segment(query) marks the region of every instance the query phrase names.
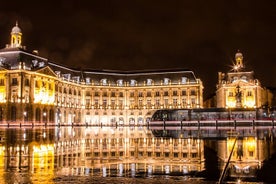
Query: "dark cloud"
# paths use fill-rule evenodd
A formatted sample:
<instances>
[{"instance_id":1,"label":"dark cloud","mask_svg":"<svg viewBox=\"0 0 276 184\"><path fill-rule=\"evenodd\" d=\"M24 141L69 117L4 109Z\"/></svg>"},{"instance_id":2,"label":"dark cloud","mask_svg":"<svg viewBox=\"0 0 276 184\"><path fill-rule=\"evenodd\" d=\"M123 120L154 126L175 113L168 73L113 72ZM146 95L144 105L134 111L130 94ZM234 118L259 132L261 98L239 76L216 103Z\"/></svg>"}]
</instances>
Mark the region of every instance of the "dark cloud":
<instances>
[{"instance_id":1,"label":"dark cloud","mask_svg":"<svg viewBox=\"0 0 276 184\"><path fill-rule=\"evenodd\" d=\"M58 1L44 1L35 3L26 1L9 1L1 2L0 13L0 27L1 33L0 42L3 47L9 40L10 30L17 19L23 31L24 44L30 49L38 49L41 55L59 63L75 67L99 69L138 70L140 69L188 68L193 70L197 76L203 80L207 95L215 91L218 71L228 71L237 50L241 50L248 68L254 70L256 75L265 86L276 86L276 78L271 76L276 73L276 50L276 34L275 14L276 2L272 1L243 1L235 0L227 2L218 0L210 1L159 1L134 0L104 1L85 0L81 1L71 0L60 0Z\"/></svg>"}]
</instances>

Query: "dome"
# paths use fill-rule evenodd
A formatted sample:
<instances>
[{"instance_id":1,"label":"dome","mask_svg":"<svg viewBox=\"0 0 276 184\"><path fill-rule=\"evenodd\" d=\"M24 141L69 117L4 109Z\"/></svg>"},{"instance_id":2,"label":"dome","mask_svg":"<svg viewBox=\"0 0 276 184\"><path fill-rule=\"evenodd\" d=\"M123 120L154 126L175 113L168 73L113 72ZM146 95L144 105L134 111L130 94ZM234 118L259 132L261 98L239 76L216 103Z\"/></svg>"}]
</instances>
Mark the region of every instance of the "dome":
<instances>
[{"instance_id":1,"label":"dome","mask_svg":"<svg viewBox=\"0 0 276 184\"><path fill-rule=\"evenodd\" d=\"M21 30L18 26L18 23L16 23L16 24L12 29L11 34L21 34Z\"/></svg>"},{"instance_id":2,"label":"dome","mask_svg":"<svg viewBox=\"0 0 276 184\"><path fill-rule=\"evenodd\" d=\"M235 54L235 58L243 58L243 56L241 52L239 51Z\"/></svg>"}]
</instances>

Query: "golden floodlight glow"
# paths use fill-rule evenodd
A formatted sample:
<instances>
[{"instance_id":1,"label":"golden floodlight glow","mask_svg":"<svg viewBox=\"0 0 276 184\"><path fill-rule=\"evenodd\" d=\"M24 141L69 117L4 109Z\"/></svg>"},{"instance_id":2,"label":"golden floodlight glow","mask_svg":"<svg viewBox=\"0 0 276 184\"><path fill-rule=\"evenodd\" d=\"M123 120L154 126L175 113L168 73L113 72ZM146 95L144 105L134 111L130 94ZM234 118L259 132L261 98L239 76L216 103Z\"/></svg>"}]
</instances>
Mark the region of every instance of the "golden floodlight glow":
<instances>
[{"instance_id":1,"label":"golden floodlight glow","mask_svg":"<svg viewBox=\"0 0 276 184\"><path fill-rule=\"evenodd\" d=\"M36 80L35 83L36 83L34 93L34 103L47 104L54 104L55 100L55 96L54 81L45 82L45 81L40 80Z\"/></svg>"},{"instance_id":2,"label":"golden floodlight glow","mask_svg":"<svg viewBox=\"0 0 276 184\"><path fill-rule=\"evenodd\" d=\"M37 145L39 146L34 145L33 148L33 163L34 167L43 168L46 166L49 168L53 168L54 162L54 145L52 144L48 145Z\"/></svg>"},{"instance_id":3,"label":"golden floodlight glow","mask_svg":"<svg viewBox=\"0 0 276 184\"><path fill-rule=\"evenodd\" d=\"M0 166L1 168L4 167L4 163L5 151L5 147L4 146L0 146Z\"/></svg>"},{"instance_id":4,"label":"golden floodlight glow","mask_svg":"<svg viewBox=\"0 0 276 184\"><path fill-rule=\"evenodd\" d=\"M255 149L257 145L256 146L257 143L254 137L251 137L247 139L245 143L246 146L248 151L252 152L256 150Z\"/></svg>"}]
</instances>

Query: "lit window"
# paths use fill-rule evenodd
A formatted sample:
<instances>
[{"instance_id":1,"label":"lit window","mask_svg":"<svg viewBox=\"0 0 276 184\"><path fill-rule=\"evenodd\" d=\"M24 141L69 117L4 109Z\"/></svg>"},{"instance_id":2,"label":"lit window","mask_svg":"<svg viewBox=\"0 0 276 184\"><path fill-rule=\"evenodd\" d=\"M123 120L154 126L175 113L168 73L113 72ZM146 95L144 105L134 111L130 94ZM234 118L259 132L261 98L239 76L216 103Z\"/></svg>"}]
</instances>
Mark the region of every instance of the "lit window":
<instances>
[{"instance_id":1,"label":"lit window","mask_svg":"<svg viewBox=\"0 0 276 184\"><path fill-rule=\"evenodd\" d=\"M130 81L130 86L135 86L137 82L137 81L133 79L131 80Z\"/></svg>"},{"instance_id":2,"label":"lit window","mask_svg":"<svg viewBox=\"0 0 276 184\"><path fill-rule=\"evenodd\" d=\"M12 78L12 85L17 85L18 84L17 79L18 78Z\"/></svg>"},{"instance_id":3,"label":"lit window","mask_svg":"<svg viewBox=\"0 0 276 184\"><path fill-rule=\"evenodd\" d=\"M124 80L121 79L117 80L118 87L119 86L123 86L123 81Z\"/></svg>"},{"instance_id":4,"label":"lit window","mask_svg":"<svg viewBox=\"0 0 276 184\"><path fill-rule=\"evenodd\" d=\"M184 84L188 83L187 82L187 77L182 77L181 79L181 83Z\"/></svg>"},{"instance_id":5,"label":"lit window","mask_svg":"<svg viewBox=\"0 0 276 184\"><path fill-rule=\"evenodd\" d=\"M87 77L85 80L86 82L86 84L90 84L91 83L91 79Z\"/></svg>"},{"instance_id":6,"label":"lit window","mask_svg":"<svg viewBox=\"0 0 276 184\"><path fill-rule=\"evenodd\" d=\"M152 85L152 79L147 79L147 85Z\"/></svg>"},{"instance_id":7,"label":"lit window","mask_svg":"<svg viewBox=\"0 0 276 184\"><path fill-rule=\"evenodd\" d=\"M107 85L107 79L101 79L102 86L103 84L104 86Z\"/></svg>"},{"instance_id":8,"label":"lit window","mask_svg":"<svg viewBox=\"0 0 276 184\"><path fill-rule=\"evenodd\" d=\"M169 78L164 78L164 85L168 85L169 83Z\"/></svg>"}]
</instances>

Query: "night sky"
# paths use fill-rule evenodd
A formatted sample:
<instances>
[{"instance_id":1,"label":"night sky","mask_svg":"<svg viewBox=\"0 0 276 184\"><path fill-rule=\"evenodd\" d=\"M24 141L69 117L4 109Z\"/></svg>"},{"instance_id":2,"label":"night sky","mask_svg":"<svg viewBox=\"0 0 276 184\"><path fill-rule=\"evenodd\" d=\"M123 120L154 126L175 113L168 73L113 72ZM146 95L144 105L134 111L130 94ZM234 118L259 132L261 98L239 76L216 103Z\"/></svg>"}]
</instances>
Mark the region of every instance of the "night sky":
<instances>
[{"instance_id":1,"label":"night sky","mask_svg":"<svg viewBox=\"0 0 276 184\"><path fill-rule=\"evenodd\" d=\"M165 69L180 68L193 70L196 76L203 81L205 88L205 97L214 92L217 79L218 71L228 72L234 60L235 53L239 50L243 53L245 66L249 71L253 70L257 79L261 81L262 85L269 87L276 87L276 1L244 1L238 0L224 1L220 0L214 1L193 1L183 0L177 1L169 0L165 1L159 0L116 0L110 1L96 0L29 1L0 2L0 45L3 49L10 40L10 32L17 19L23 34L23 44L30 50L38 50L40 55L50 60L70 67L79 68L122 70Z\"/></svg>"}]
</instances>

